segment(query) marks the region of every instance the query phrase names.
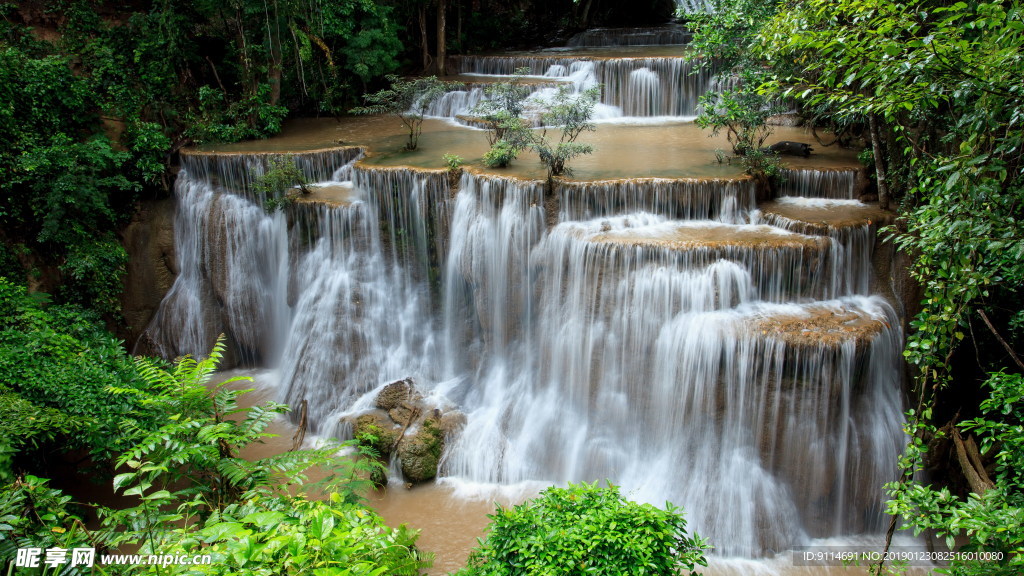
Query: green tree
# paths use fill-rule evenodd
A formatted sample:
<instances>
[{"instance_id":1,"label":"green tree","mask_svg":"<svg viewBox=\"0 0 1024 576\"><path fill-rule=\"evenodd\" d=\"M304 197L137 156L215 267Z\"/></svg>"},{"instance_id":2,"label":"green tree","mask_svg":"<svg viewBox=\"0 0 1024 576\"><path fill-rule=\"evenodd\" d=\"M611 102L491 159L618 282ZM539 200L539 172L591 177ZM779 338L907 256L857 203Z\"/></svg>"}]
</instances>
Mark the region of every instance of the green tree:
<instances>
[{"instance_id":1,"label":"green tree","mask_svg":"<svg viewBox=\"0 0 1024 576\"><path fill-rule=\"evenodd\" d=\"M890 486L890 511L905 518L905 526L918 530L932 527L948 537L967 536L972 547L1020 551L1021 478L1003 466L1019 458L1019 444L1006 438L1007 430L1018 430L1021 363L1014 350L1021 337L1022 308L1019 291L1023 275L1024 236L1019 225L1024 194L1024 134L1019 123L1024 114L1024 61L1019 57L1024 43L1024 16L1019 3L909 1L903 2L807 0L780 14L765 27L756 51L777 67L769 89L780 89L807 105L824 108L833 115L867 124L882 204L890 197L901 200L901 221L888 232L913 259L912 273L925 292L903 355L915 368L914 407L908 414L911 442L903 461L904 479ZM1016 573L1020 566L963 561L950 569L955 574ZM916 479L916 471L933 461L947 458L956 464L949 469L950 477L926 484ZM970 339L974 352L962 356L957 348ZM976 395L989 397L979 407L963 400ZM928 446L950 446L940 454L928 454ZM972 448L976 442L991 448L986 452Z\"/></svg>"},{"instance_id":2,"label":"green tree","mask_svg":"<svg viewBox=\"0 0 1024 576\"><path fill-rule=\"evenodd\" d=\"M583 132L596 130L596 126L592 121L594 108L600 96L600 87L594 87L575 95L568 86L559 86L551 102L545 104L546 108L541 117L545 127L542 132L534 137L531 146L539 155L542 163L546 164L548 171L548 181L551 182L553 176L558 176L568 172L568 162L575 157L593 152L593 145L575 142ZM560 140L556 143L547 138L548 128L558 128Z\"/></svg>"},{"instance_id":3,"label":"green tree","mask_svg":"<svg viewBox=\"0 0 1024 576\"><path fill-rule=\"evenodd\" d=\"M700 97L700 110L695 122L701 128L711 130L711 135L716 136L724 129L735 154L744 155L761 148L774 129L765 122L769 117L783 112L784 108L772 99L757 91L758 84L754 75L746 75L738 87L717 92L710 92Z\"/></svg>"},{"instance_id":4,"label":"green tree","mask_svg":"<svg viewBox=\"0 0 1024 576\"><path fill-rule=\"evenodd\" d=\"M405 79L395 75L388 75L387 78L392 87L364 96L367 106L353 108L350 112L354 114L392 114L399 117L408 131L408 138L405 146L406 150L416 150L425 114L431 103L438 99L448 91L459 88L459 83L445 82L434 76Z\"/></svg>"},{"instance_id":5,"label":"green tree","mask_svg":"<svg viewBox=\"0 0 1024 576\"><path fill-rule=\"evenodd\" d=\"M703 554L708 542L698 536L687 534L682 512L668 504L664 510L649 505L632 502L624 498L615 486L600 487L595 484L582 483L564 488L548 488L537 498L512 508L497 508L485 539L470 554L468 566L456 576L483 576L615 574L680 574L708 564Z\"/></svg>"}]
</instances>

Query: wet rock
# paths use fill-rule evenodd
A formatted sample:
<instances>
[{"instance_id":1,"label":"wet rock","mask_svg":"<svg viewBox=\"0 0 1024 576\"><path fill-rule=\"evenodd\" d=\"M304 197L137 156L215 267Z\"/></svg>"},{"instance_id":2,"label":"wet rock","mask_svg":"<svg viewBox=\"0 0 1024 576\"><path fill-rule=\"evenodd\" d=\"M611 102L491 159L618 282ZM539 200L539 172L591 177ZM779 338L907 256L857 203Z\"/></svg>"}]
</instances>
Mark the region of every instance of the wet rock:
<instances>
[{"instance_id":1,"label":"wet rock","mask_svg":"<svg viewBox=\"0 0 1024 576\"><path fill-rule=\"evenodd\" d=\"M178 273L174 241L174 202L168 198L162 200L141 202L131 221L122 233L124 247L129 255L121 298L122 312L128 330L120 335L129 343L138 341L158 309L161 302L172 286ZM153 343L146 341L146 350L154 349Z\"/></svg>"},{"instance_id":2,"label":"wet rock","mask_svg":"<svg viewBox=\"0 0 1024 576\"><path fill-rule=\"evenodd\" d=\"M386 385L378 395L375 404L377 408L388 411L396 408L406 401L411 399L413 388L413 381L410 377L405 379L396 381Z\"/></svg>"},{"instance_id":3,"label":"wet rock","mask_svg":"<svg viewBox=\"0 0 1024 576\"><path fill-rule=\"evenodd\" d=\"M804 143L788 141L781 141L761 150L783 155L790 155L808 157L813 150L811 145Z\"/></svg>"},{"instance_id":4,"label":"wet rock","mask_svg":"<svg viewBox=\"0 0 1024 576\"><path fill-rule=\"evenodd\" d=\"M429 404L422 394L417 390L413 379L407 378L387 384L378 394L375 400L376 409L347 420L360 444L372 448L379 456L379 460L386 464L393 454L399 457L404 478L407 482L418 483L433 479L438 474L438 466L446 441L459 433L465 424L465 416L460 412L446 407Z\"/></svg>"},{"instance_id":5,"label":"wet rock","mask_svg":"<svg viewBox=\"0 0 1024 576\"><path fill-rule=\"evenodd\" d=\"M467 420L465 414L457 410L453 410L442 414L438 417L438 427L441 431L444 439L449 439L454 437L462 430L465 425Z\"/></svg>"},{"instance_id":6,"label":"wet rock","mask_svg":"<svg viewBox=\"0 0 1024 576\"><path fill-rule=\"evenodd\" d=\"M386 462L389 457L401 431L384 411L374 411L358 416L353 423L353 435L362 445L373 449L378 455L380 459Z\"/></svg>"},{"instance_id":7,"label":"wet rock","mask_svg":"<svg viewBox=\"0 0 1024 576\"><path fill-rule=\"evenodd\" d=\"M438 465L444 446L444 436L437 423L434 419L426 419L416 432L403 438L398 447L398 455L400 459L403 476L409 481L414 483L427 481L436 477L438 470Z\"/></svg>"}]
</instances>

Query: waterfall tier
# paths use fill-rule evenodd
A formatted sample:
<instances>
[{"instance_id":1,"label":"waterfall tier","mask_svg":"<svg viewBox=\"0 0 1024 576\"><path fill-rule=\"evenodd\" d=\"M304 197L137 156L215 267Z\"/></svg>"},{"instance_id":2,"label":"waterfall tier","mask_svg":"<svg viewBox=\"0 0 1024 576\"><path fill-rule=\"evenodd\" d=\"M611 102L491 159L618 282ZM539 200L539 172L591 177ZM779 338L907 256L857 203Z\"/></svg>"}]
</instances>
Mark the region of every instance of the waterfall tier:
<instances>
[{"instance_id":1,"label":"waterfall tier","mask_svg":"<svg viewBox=\"0 0 1024 576\"><path fill-rule=\"evenodd\" d=\"M841 153L792 162L777 200L758 204L754 180L713 159L716 145L680 118L696 114L697 97L713 86L710 69L695 74L681 47L667 46L453 57L467 87L438 100L428 114L452 119L479 104L485 85L524 66L535 98L542 98L560 84L577 92L602 84L602 118L634 117L600 129L596 154L573 162L586 181L557 179L549 190L541 167L519 160L501 176L470 165L455 183L440 154L459 153L473 165L486 149L480 132L431 118L424 151L398 151L406 137L388 118L351 121L364 132L331 131L325 142L358 141L366 146L294 152L294 159L315 187L282 211L267 213L249 186L274 154L186 153L176 185L178 277L145 335L147 346L165 356L206 353L219 333L225 333L239 363L277 367L280 399L293 405L308 401L311 431L323 435L348 435L350 418L370 408L378 390L390 382L412 377L427 406L456 407L465 414L465 427L447 441L439 472L445 482L494 488L511 484L611 480L636 500L685 506L691 527L714 542L716 555L761 557L807 543L811 539L882 530L882 483L892 479L903 438L899 373L900 321L884 298L871 294L874 236L889 214L853 200L864 185L863 174ZM680 28L631 33L596 31L576 41L626 44L676 40Z\"/></svg>"},{"instance_id":2,"label":"waterfall tier","mask_svg":"<svg viewBox=\"0 0 1024 576\"><path fill-rule=\"evenodd\" d=\"M614 52L599 52L584 57L557 52L511 56L460 56L453 59L461 74L508 75L525 68L528 74L577 83L584 87L600 84L602 88L601 104L618 109L624 117L650 117L667 116L688 117L696 115L698 98L711 88L713 71L709 68L700 68L697 62L687 58L679 48L678 54L663 56L648 56L642 53L619 55ZM473 100L468 94L465 101Z\"/></svg>"}]
</instances>

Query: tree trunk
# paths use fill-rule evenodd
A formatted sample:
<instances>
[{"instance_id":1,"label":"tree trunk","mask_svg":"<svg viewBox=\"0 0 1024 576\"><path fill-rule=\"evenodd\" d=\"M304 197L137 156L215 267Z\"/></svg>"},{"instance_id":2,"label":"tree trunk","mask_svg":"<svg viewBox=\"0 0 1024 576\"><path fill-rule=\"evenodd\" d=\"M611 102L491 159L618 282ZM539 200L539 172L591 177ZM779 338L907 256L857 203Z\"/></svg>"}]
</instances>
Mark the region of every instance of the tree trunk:
<instances>
[{"instance_id":1,"label":"tree trunk","mask_svg":"<svg viewBox=\"0 0 1024 576\"><path fill-rule=\"evenodd\" d=\"M877 182L879 202L879 206L883 209L888 209L890 197L887 183L885 162L881 147L881 140L879 132L878 120L876 115L872 113L869 116L869 124Z\"/></svg>"},{"instance_id":2,"label":"tree trunk","mask_svg":"<svg viewBox=\"0 0 1024 576\"><path fill-rule=\"evenodd\" d=\"M277 105L280 100L283 71L282 52L279 25L280 21L279 19L277 2L274 2L272 14L272 21L268 23L268 29L271 60L268 73L268 82L270 86L270 105Z\"/></svg>"},{"instance_id":3,"label":"tree trunk","mask_svg":"<svg viewBox=\"0 0 1024 576\"><path fill-rule=\"evenodd\" d=\"M980 496L995 486L989 478L981 462L980 456L977 452L977 447L971 437L965 442L958 431L954 426L953 435L958 461L970 487L972 492Z\"/></svg>"},{"instance_id":4,"label":"tree trunk","mask_svg":"<svg viewBox=\"0 0 1024 576\"><path fill-rule=\"evenodd\" d=\"M437 74L443 77L446 73L446 61L447 57L446 46L446 22L447 0L437 0L437 53L436 60Z\"/></svg>"},{"instance_id":5,"label":"tree trunk","mask_svg":"<svg viewBox=\"0 0 1024 576\"><path fill-rule=\"evenodd\" d=\"M579 23L581 27L585 28L589 27L589 15L592 4L592 0L587 0L584 7Z\"/></svg>"},{"instance_id":6,"label":"tree trunk","mask_svg":"<svg viewBox=\"0 0 1024 576\"><path fill-rule=\"evenodd\" d=\"M427 27L427 5L425 3L420 5L418 17L421 36L421 49L423 73L428 73L431 65L431 60L429 48L429 41Z\"/></svg>"}]
</instances>

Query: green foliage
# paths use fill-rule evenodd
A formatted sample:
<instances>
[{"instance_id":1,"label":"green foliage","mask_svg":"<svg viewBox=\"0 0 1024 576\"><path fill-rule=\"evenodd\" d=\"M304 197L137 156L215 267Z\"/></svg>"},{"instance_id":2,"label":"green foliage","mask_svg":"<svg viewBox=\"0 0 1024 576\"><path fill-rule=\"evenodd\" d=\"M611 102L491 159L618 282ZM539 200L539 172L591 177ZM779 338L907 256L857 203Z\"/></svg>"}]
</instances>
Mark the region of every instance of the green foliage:
<instances>
[{"instance_id":1,"label":"green foliage","mask_svg":"<svg viewBox=\"0 0 1024 576\"><path fill-rule=\"evenodd\" d=\"M734 71L751 70L760 66L759 55L749 50L763 25L779 12L780 0L707 0L709 9L696 13L685 14L688 29L693 33L689 47L702 66L718 65L728 74Z\"/></svg>"},{"instance_id":2,"label":"green foliage","mask_svg":"<svg viewBox=\"0 0 1024 576\"><path fill-rule=\"evenodd\" d=\"M86 448L99 463L126 445L125 425L146 426L152 417L133 397L111 394L110 386L139 390L143 384L133 364L117 340L104 332L98 317L75 306L43 306L40 298L0 277L0 411L6 416L0 419L0 437L7 446L21 455L21 466L43 466L46 459L42 455L52 450L67 451Z\"/></svg>"},{"instance_id":3,"label":"green foliage","mask_svg":"<svg viewBox=\"0 0 1024 576\"><path fill-rule=\"evenodd\" d=\"M594 574L610 575L629 574L678 574L708 565L703 552L707 545L704 539L686 534L686 524L681 511L666 503L666 510L626 500L612 484L606 488L584 483L563 488L548 488L536 499L509 509L500 508L493 514L487 537L471 552L467 568L458 572L457 576L571 575Z\"/></svg>"},{"instance_id":4,"label":"green foliage","mask_svg":"<svg viewBox=\"0 0 1024 576\"><path fill-rule=\"evenodd\" d=\"M442 155L442 157L448 167L449 171L459 171L464 163L464 159L460 156L454 154L446 153Z\"/></svg>"},{"instance_id":5,"label":"green foliage","mask_svg":"<svg viewBox=\"0 0 1024 576\"><path fill-rule=\"evenodd\" d=\"M992 395L981 404L984 415L961 423L961 430L975 432L981 440L981 452L995 451L995 487L982 494L971 493L965 500L956 496L947 488L938 488L914 482L889 484L889 513L900 516L915 535L931 529L953 549L956 537L966 535L970 541L959 549L966 552L987 551L1001 553L998 557L970 560L958 558L943 573L958 575L1018 575L1024 567L1024 495L1019 488L1024 485L1024 436L1021 432L1024 421L1024 379L1021 374L992 373L986 384ZM915 444L913 451L925 450L919 439Z\"/></svg>"},{"instance_id":6,"label":"green foliage","mask_svg":"<svg viewBox=\"0 0 1024 576\"><path fill-rule=\"evenodd\" d=\"M529 87L522 83L522 77L528 73L528 68L516 69L514 76L511 81L494 83L485 88L485 98L470 112L484 123L490 148L483 158L484 165L497 169L506 167L517 157L519 153L534 144L534 134L522 117L526 109L527 100L531 92Z\"/></svg>"},{"instance_id":7,"label":"green foliage","mask_svg":"<svg viewBox=\"0 0 1024 576\"><path fill-rule=\"evenodd\" d=\"M472 109L470 113L481 120L486 126L489 144L493 147L499 140L505 139L506 132L516 129L516 122L520 122L526 107L526 103L531 92L529 86L523 84L522 79L530 71L526 68L521 68L516 70L512 79L506 82L499 82L488 85L484 90L485 98Z\"/></svg>"},{"instance_id":8,"label":"green foliage","mask_svg":"<svg viewBox=\"0 0 1024 576\"><path fill-rule=\"evenodd\" d=\"M421 77L405 79L395 75L388 75L387 79L392 87L370 94L363 95L367 105L349 110L354 114L392 114L398 116L408 131L408 137L405 149L411 151L417 148L425 113L430 104L449 91L460 87L459 83L441 81L435 76Z\"/></svg>"},{"instance_id":9,"label":"green foliage","mask_svg":"<svg viewBox=\"0 0 1024 576\"><path fill-rule=\"evenodd\" d=\"M518 155L524 148L505 139L500 139L492 144L490 148L483 157L483 163L487 166L493 168L503 168L508 166ZM527 132L530 129L526 128Z\"/></svg>"},{"instance_id":10,"label":"green foliage","mask_svg":"<svg viewBox=\"0 0 1024 576\"><path fill-rule=\"evenodd\" d=\"M99 105L87 79L73 75L68 60L57 56L36 57L0 43L0 137L6 144L0 151L0 237L9 247L26 252L26 261L55 267L65 274L68 284L59 294L63 299L83 304L112 315L119 309L118 297L126 255L114 239L112 228L126 217L131 202L142 183L131 178L132 153L118 150L108 137L101 135L95 109ZM42 274L39 269L24 272Z\"/></svg>"},{"instance_id":11,"label":"green foliage","mask_svg":"<svg viewBox=\"0 0 1024 576\"><path fill-rule=\"evenodd\" d=\"M593 146L576 142L577 138L585 131L594 131L597 127L591 120L595 106L600 96L600 87L593 87L579 94L572 94L569 87L560 85L554 97L541 116L546 129L539 135L535 135L530 146L539 154L541 161L548 167L548 179L568 172L567 163L575 157L593 152ZM547 127L557 127L561 130L559 140L556 144L547 138Z\"/></svg>"},{"instance_id":12,"label":"green foliage","mask_svg":"<svg viewBox=\"0 0 1024 576\"><path fill-rule=\"evenodd\" d=\"M100 313L115 316L120 311L120 298L123 290L122 279L126 273L128 255L125 249L118 240L107 236L75 243L70 247L64 263L60 266L60 270L64 275L65 283L61 290L64 300L87 306Z\"/></svg>"},{"instance_id":13,"label":"green foliage","mask_svg":"<svg viewBox=\"0 0 1024 576\"><path fill-rule=\"evenodd\" d=\"M711 135L716 136L724 129L734 154L744 155L761 148L774 129L766 123L767 118L783 111L783 107L756 91L756 79L747 74L739 87L718 92L709 92L700 98L700 110L695 122L701 128L711 130Z\"/></svg>"},{"instance_id":14,"label":"green foliage","mask_svg":"<svg viewBox=\"0 0 1024 576\"><path fill-rule=\"evenodd\" d=\"M290 155L272 156L267 159L267 166L260 171L253 171L249 185L249 190L264 199L264 207L267 212L272 212L290 205L294 201L295 195L288 193L297 189L300 194L310 194L308 179L297 164L294 157Z\"/></svg>"},{"instance_id":15,"label":"green foliage","mask_svg":"<svg viewBox=\"0 0 1024 576\"><path fill-rule=\"evenodd\" d=\"M251 95L228 104L224 91L210 86L199 87L197 110L189 112L187 119L189 125L184 134L195 143L235 142L240 140L264 138L279 132L283 120L287 113L287 107L268 103L270 88L268 84L259 84Z\"/></svg>"},{"instance_id":16,"label":"green foliage","mask_svg":"<svg viewBox=\"0 0 1024 576\"><path fill-rule=\"evenodd\" d=\"M212 517L197 530L182 531L181 549L184 554L211 554L212 564L181 569L177 573L231 575L238 574L295 575L309 574L346 576L351 575L419 575L421 568L430 566L430 558L415 548L416 533L405 528L389 529L375 513L361 506L346 502L336 493L330 493L326 501L312 501L301 498L254 500L229 506Z\"/></svg>"},{"instance_id":17,"label":"green foliage","mask_svg":"<svg viewBox=\"0 0 1024 576\"><path fill-rule=\"evenodd\" d=\"M79 547L93 548L96 544L85 527L82 516L75 512L71 497L48 486L48 480L26 475L6 485L0 492L0 566L13 566L18 547L59 548L69 550ZM61 573L71 575L91 573L91 569L81 566L72 568L68 566Z\"/></svg>"},{"instance_id":18,"label":"green foliage","mask_svg":"<svg viewBox=\"0 0 1024 576\"><path fill-rule=\"evenodd\" d=\"M337 450L353 446L328 445L312 450L294 451L252 461L238 457L242 449L269 436L265 428L287 407L272 403L241 410L237 401L247 390L227 390L228 385L248 378L235 378L207 388L223 349L219 342L206 360L185 358L169 369L151 360L139 359L139 371L149 384L147 393L133 388L114 388L120 396L137 397L141 404L158 414L163 424L157 429L144 429L125 423L136 444L116 458L121 473L114 478L114 489L138 498L138 505L126 509L101 511L103 528L90 532L72 510L71 499L33 476L19 479L0 490L0 558L11 559L17 547L101 547L100 553L128 546L139 554L212 555L212 565L142 567L146 574L334 574L341 575L374 574L416 575L431 559L415 548L416 533L405 528L389 529L376 514L360 505L361 491L370 487L368 477L383 467L365 453L338 457ZM322 482L307 486L307 472L313 465L329 472ZM326 495L324 501L310 500L309 490Z\"/></svg>"},{"instance_id":19,"label":"green foliage","mask_svg":"<svg viewBox=\"0 0 1024 576\"><path fill-rule=\"evenodd\" d=\"M772 179L779 180L782 167L782 162L778 155L770 151L766 151L759 148L749 150L745 155L740 157L740 161L745 173L760 178Z\"/></svg>"},{"instance_id":20,"label":"green foliage","mask_svg":"<svg viewBox=\"0 0 1024 576\"><path fill-rule=\"evenodd\" d=\"M153 431L138 430L135 445L117 457L118 468L129 470L114 477L114 489L141 498L137 507L105 513L105 535L112 546L137 545L142 553L213 554L213 566L179 568L180 573L219 574L304 574L316 570L336 571L346 567L400 574L416 574L425 561L414 548L415 534L404 529L388 530L376 515L359 505L362 491L371 488L369 477L383 466L365 455L338 457L339 444L328 444L316 449L287 452L252 461L239 456L243 449L270 436L266 427L288 407L270 402L247 409L239 408L238 399L250 390L229 390L230 385L250 378L234 377L209 388L209 383L224 350L220 341L205 360L182 358L171 370L145 358L136 360L151 389L142 401L164 417L164 424ZM329 472L320 484L307 485L308 471L315 466ZM313 487L328 494L328 502L310 501L306 492ZM120 390L127 395L137 394L131 390Z\"/></svg>"}]
</instances>

